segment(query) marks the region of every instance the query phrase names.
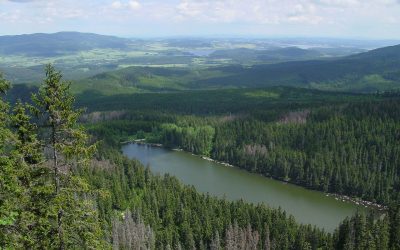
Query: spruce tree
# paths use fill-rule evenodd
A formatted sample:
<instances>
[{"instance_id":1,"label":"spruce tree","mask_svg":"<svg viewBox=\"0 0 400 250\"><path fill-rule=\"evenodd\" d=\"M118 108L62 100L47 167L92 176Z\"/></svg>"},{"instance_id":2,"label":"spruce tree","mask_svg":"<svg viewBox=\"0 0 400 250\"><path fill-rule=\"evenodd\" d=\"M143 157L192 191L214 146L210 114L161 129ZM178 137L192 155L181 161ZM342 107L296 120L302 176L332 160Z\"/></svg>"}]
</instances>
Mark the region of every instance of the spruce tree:
<instances>
[{"instance_id":1,"label":"spruce tree","mask_svg":"<svg viewBox=\"0 0 400 250\"><path fill-rule=\"evenodd\" d=\"M49 207L52 215L50 219L54 221L56 233L51 235L53 243L60 249L88 246L97 247L103 244L102 234L97 217L97 213L91 198L90 192L90 188L84 180L73 174L78 168L84 166L89 160L95 149L95 145L88 145L88 136L77 123L82 111L74 109L74 98L70 91L70 82L63 81L61 72L56 71L52 65L46 65L46 77L38 93L32 96L32 98L36 106L35 112L40 123L41 136L45 154L52 171L50 176L53 183L53 196L52 203Z\"/></svg>"},{"instance_id":2,"label":"spruce tree","mask_svg":"<svg viewBox=\"0 0 400 250\"><path fill-rule=\"evenodd\" d=\"M33 107L25 103L24 105L19 99L13 109L11 120L12 129L13 128L17 137L17 143L16 147L23 159L22 159L26 164L35 165L43 162L43 153L41 149L41 144L37 137L37 125L31 122L32 117L28 114L28 110Z\"/></svg>"},{"instance_id":3,"label":"spruce tree","mask_svg":"<svg viewBox=\"0 0 400 250\"><path fill-rule=\"evenodd\" d=\"M16 167L18 155L17 157L12 150L15 143L15 138L9 128L10 117L8 113L9 109L9 106L3 99L6 92L10 87L10 83L4 79L0 73L0 151L0 248L6 248L11 246L19 240L18 233L15 229L15 223L19 214L19 210L17 206L22 190L19 184L18 175L18 170Z\"/></svg>"}]
</instances>

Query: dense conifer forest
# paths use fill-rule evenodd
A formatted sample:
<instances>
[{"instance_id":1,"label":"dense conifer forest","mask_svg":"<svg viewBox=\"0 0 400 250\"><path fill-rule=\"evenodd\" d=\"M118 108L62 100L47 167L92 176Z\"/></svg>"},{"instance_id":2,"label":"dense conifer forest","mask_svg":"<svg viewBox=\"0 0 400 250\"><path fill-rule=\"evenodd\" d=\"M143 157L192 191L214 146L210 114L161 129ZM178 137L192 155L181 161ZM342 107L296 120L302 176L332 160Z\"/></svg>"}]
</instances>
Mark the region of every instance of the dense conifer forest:
<instances>
[{"instance_id":1,"label":"dense conifer forest","mask_svg":"<svg viewBox=\"0 0 400 250\"><path fill-rule=\"evenodd\" d=\"M176 94L149 94L144 98L112 97L101 99L104 104L96 107L103 112L93 112L85 117L87 121L97 121L87 126L92 133L111 138L114 144L131 139L144 139L152 143L160 143L169 148L178 148L231 164L250 171L325 192L342 194L386 205L399 199L400 183L399 175L400 133L400 98L397 92L367 95L332 93L279 87L279 88L253 90L211 91ZM130 108L119 112L105 111L103 106L113 111L115 104ZM181 105L189 100L191 104ZM94 108L89 105L89 110Z\"/></svg>"},{"instance_id":2,"label":"dense conifer forest","mask_svg":"<svg viewBox=\"0 0 400 250\"><path fill-rule=\"evenodd\" d=\"M398 160L399 152L399 103L397 94L373 96L340 95L318 108L310 108L325 97L318 96L312 101L303 103L300 110L292 110L293 103L280 102L274 112L246 112L246 104L239 105L237 112L209 110L212 115L206 115L201 110L197 116L180 113L170 114L135 110L134 106L128 111L84 112L75 107L68 83L62 80L62 75L49 65L42 85L29 103L7 103L4 99L11 84L2 77L0 81L2 99L0 103L0 249L283 249L400 249L400 207L395 204L398 200L399 180ZM335 232L329 233L309 225L301 225L283 211L241 201L228 201L199 193L192 187L183 185L173 176L158 176L136 161L127 159L119 152L120 140L144 138L151 142L160 142L169 147L180 147L188 151L226 161L248 170L324 191L349 194L388 205L388 210L379 218L373 215L358 214L342 222ZM344 104L337 104L340 99L349 100ZM249 106L266 104L249 102ZM273 94L263 90L262 95Z\"/></svg>"},{"instance_id":3,"label":"dense conifer forest","mask_svg":"<svg viewBox=\"0 0 400 250\"><path fill-rule=\"evenodd\" d=\"M252 118L238 119L233 121L220 123L213 127L209 125L161 125L160 130L160 143L172 147L179 147L194 153L208 156L254 172L324 191L349 195L384 204L399 199L400 183L398 166L400 165L400 132L399 113L400 103L398 99L372 103L361 103L339 108L334 107L312 110L302 110L285 114L275 122L267 123Z\"/></svg>"}]
</instances>

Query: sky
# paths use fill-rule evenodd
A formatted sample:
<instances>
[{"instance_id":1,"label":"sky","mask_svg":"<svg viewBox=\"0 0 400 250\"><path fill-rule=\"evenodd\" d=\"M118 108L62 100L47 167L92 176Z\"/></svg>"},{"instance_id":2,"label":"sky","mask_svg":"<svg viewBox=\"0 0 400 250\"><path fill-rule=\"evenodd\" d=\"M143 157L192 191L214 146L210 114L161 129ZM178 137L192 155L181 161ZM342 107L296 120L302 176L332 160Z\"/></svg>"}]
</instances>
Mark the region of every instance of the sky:
<instances>
[{"instance_id":1,"label":"sky","mask_svg":"<svg viewBox=\"0 0 400 250\"><path fill-rule=\"evenodd\" d=\"M205 36L209 37L222 36L255 37L322 37L376 39L400 39L400 0L0 0L0 35L9 35L44 32L49 33L64 31L75 31L131 37Z\"/></svg>"}]
</instances>

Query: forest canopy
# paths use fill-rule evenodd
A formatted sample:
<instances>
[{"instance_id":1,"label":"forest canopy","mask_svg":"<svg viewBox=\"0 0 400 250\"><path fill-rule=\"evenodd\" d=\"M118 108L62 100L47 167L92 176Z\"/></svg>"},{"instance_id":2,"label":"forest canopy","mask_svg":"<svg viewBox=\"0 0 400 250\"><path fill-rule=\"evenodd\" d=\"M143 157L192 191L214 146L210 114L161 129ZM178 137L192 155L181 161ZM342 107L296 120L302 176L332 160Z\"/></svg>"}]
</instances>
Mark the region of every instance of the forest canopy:
<instances>
[{"instance_id":1,"label":"forest canopy","mask_svg":"<svg viewBox=\"0 0 400 250\"><path fill-rule=\"evenodd\" d=\"M198 193L193 187L182 185L175 177L154 175L138 161L128 159L119 152L118 135L130 135L139 132L145 137L149 136L171 146L178 146L198 154L208 155L243 166L250 166L252 171L262 171L286 178L292 178L318 188L332 185L317 181L327 174L318 168L320 162L326 161L316 149L328 140L333 141L321 149L323 153L334 151L344 138L348 139L348 157L357 157L368 152L368 157L355 161L363 170L361 176L371 176L371 182L379 187L372 186L366 197L383 202L396 201L396 196L386 190L397 188L398 174L391 164L397 162L396 144L398 115L390 109L397 109L397 101L372 102L369 106L353 104L340 111L333 108L296 114L281 119L279 124L255 119L200 117L163 116L156 113L149 113L136 123L130 118L137 117L137 113L113 115L119 119L85 124L89 129L89 134L78 120L82 118L82 110L75 109L75 98L70 92L70 84L49 64L42 84L29 103L18 102L8 104L4 98L10 86L9 82L0 77L0 244L0 249L261 249L400 249L400 207L391 203L387 215L379 219L361 214L347 219L331 234L309 225L301 225L282 210L238 201L229 201ZM343 171L334 164L332 170L338 181L342 178ZM378 119L364 118L365 114L378 115L371 110L380 110ZM378 176L374 166L383 166L387 172ZM367 142L357 137L367 131L371 133ZM388 159L377 165L373 159L381 159L383 154ZM341 186L345 192L352 192L350 184ZM350 169L349 175L357 173L358 168ZM297 122L287 124L294 117ZM234 158L230 151L239 153ZM301 121L307 116L307 124ZM346 130L348 134L337 136ZM350 153L353 148L361 150ZM314 133L322 135L314 138ZM94 139L102 139L98 144ZM157 118L151 122L149 117Z\"/></svg>"}]
</instances>

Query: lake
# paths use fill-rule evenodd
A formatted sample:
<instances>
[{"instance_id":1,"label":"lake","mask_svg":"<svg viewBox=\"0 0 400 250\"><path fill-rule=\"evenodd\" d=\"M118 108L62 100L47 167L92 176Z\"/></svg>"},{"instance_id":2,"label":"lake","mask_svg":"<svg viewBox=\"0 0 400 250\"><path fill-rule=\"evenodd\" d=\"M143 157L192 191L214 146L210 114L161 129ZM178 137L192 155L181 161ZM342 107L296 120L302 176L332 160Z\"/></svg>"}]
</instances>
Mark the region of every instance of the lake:
<instances>
[{"instance_id":1,"label":"lake","mask_svg":"<svg viewBox=\"0 0 400 250\"><path fill-rule=\"evenodd\" d=\"M198 49L194 50L190 50L186 51L196 56L202 56L200 57L208 56L214 52L215 52L215 50L207 49Z\"/></svg>"},{"instance_id":2,"label":"lake","mask_svg":"<svg viewBox=\"0 0 400 250\"><path fill-rule=\"evenodd\" d=\"M124 145L122 148L123 154L130 158L136 158L145 165L149 165L152 172L161 174L162 175L167 173L176 177L184 183L193 186L199 191L230 200L235 200L242 199L245 201L255 203L264 203L271 207L277 208L280 207L289 214L293 215L298 222L306 224L312 224L331 232L336 228L343 219L354 214L357 210L364 211L367 209L353 203L340 201L321 192L309 190L295 185L289 184L268 178L236 168L209 161L185 152L174 151L151 146L132 143Z\"/></svg>"}]
</instances>

